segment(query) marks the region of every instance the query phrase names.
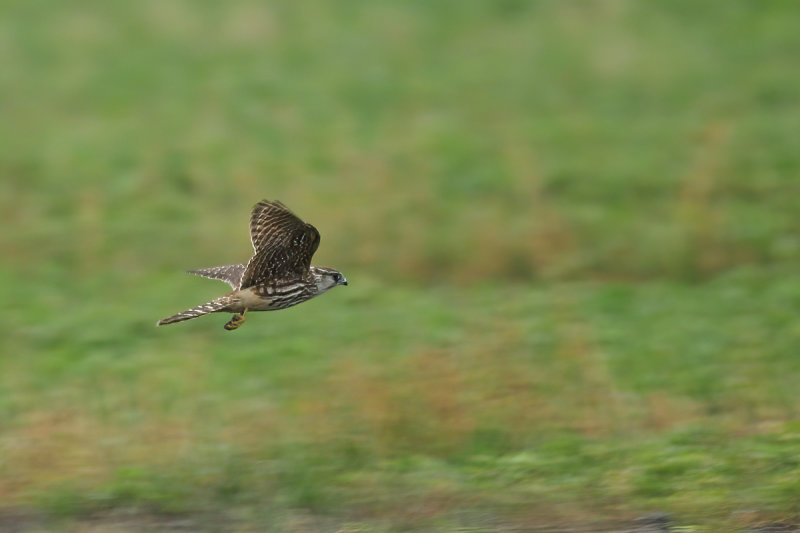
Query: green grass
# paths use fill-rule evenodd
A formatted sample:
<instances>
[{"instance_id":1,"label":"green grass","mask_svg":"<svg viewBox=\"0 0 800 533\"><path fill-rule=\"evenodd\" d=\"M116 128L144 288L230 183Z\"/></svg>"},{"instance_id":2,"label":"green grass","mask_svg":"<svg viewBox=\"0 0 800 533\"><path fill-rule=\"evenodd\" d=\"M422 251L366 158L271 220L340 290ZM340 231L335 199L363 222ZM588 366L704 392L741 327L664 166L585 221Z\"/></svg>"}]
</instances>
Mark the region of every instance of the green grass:
<instances>
[{"instance_id":1,"label":"green grass","mask_svg":"<svg viewBox=\"0 0 800 533\"><path fill-rule=\"evenodd\" d=\"M615 520L653 509L668 510L689 523L722 522L736 510L753 508L780 516L796 513L799 468L796 384L800 332L794 323L800 301L800 284L791 277L739 273L700 286L670 283L515 285L419 289L386 286L365 275L348 288L284 313L254 315L237 334L225 333L217 316L158 331L138 312L160 298L166 284L121 286L120 295L131 308L115 307L112 319L91 308L65 314L43 305L48 291L31 298L31 307L41 306L34 324L21 315L8 316L9 350L2 367L3 483L6 504L33 504L56 514L79 515L123 506L164 513L229 512L233 509L268 509L278 514L297 509L380 527L449 527L481 517L500 520ZM204 281L177 281L168 299L190 300ZM96 292L94 281L64 289L65 300ZM4 284L6 301L16 295Z\"/></svg>"},{"instance_id":2,"label":"green grass","mask_svg":"<svg viewBox=\"0 0 800 533\"><path fill-rule=\"evenodd\" d=\"M9 1L0 6L0 323L0 518L21 513L79 529L90 517L126 512L145 525L159 516L205 517L227 529L289 531L487 531L557 524L612 523L656 510L673 514L677 524L726 531L748 520L794 520L800 510L800 402L795 391L800 373L798 175L800 9L790 2L728 2L389 2L96 2L85 4ZM236 333L224 332L222 315L156 330L155 320L220 294L226 286L181 274L186 269L246 260L248 209L262 197L281 199L322 231L316 263L341 268L352 284L289 311L254 314Z\"/></svg>"}]
</instances>

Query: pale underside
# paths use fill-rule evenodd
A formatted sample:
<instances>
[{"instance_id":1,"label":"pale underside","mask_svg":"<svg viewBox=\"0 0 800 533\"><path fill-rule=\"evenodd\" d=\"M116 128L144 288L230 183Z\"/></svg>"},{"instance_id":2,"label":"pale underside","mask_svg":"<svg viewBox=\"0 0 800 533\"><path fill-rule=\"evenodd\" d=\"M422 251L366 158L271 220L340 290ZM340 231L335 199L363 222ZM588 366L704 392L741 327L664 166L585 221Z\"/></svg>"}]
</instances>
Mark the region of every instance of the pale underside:
<instances>
[{"instance_id":1,"label":"pale underside","mask_svg":"<svg viewBox=\"0 0 800 533\"><path fill-rule=\"evenodd\" d=\"M161 320L158 324L166 324L189 319L215 312L229 312L241 314L247 311L263 311L283 309L310 299L327 289L319 290L310 266L311 259L319 245L320 235L313 225L305 223L279 202L262 201L255 205L251 215L250 226L251 241L254 253L248 263L206 268L188 271L194 274L228 283L233 290L229 293L214 300Z\"/></svg>"},{"instance_id":2,"label":"pale underside","mask_svg":"<svg viewBox=\"0 0 800 533\"><path fill-rule=\"evenodd\" d=\"M240 264L208 268L189 272L203 276L227 282L234 290L226 295L231 302L217 311L241 313L247 310L260 311L284 309L315 296L315 282L310 270L310 261L319 244L320 237L318 232L312 225L305 223L279 202L261 201L254 207L250 222L251 243L255 253L246 265Z\"/></svg>"}]
</instances>

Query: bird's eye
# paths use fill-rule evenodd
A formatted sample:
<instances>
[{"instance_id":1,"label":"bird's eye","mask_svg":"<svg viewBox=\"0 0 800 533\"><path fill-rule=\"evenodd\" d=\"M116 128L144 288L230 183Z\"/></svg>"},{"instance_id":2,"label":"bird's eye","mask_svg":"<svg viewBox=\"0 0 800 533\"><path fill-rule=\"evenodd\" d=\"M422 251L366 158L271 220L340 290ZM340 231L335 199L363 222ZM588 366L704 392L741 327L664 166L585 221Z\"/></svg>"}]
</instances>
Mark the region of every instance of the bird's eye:
<instances>
[{"instance_id":1,"label":"bird's eye","mask_svg":"<svg viewBox=\"0 0 800 533\"><path fill-rule=\"evenodd\" d=\"M334 275L334 279L336 282L340 281L342 277L341 274L338 273Z\"/></svg>"}]
</instances>

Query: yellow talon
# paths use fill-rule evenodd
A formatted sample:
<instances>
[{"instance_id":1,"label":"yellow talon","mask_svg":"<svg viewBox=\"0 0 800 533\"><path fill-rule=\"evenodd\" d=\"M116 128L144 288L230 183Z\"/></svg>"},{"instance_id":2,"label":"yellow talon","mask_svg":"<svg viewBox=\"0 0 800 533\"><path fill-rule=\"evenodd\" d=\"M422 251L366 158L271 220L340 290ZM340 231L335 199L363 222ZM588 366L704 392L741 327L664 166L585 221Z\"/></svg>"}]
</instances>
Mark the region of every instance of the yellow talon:
<instances>
[{"instance_id":1,"label":"yellow talon","mask_svg":"<svg viewBox=\"0 0 800 533\"><path fill-rule=\"evenodd\" d=\"M227 322L224 326L225 329L229 331L234 330L241 326L245 321L245 315L247 310L246 309L240 314L234 314L230 321Z\"/></svg>"}]
</instances>

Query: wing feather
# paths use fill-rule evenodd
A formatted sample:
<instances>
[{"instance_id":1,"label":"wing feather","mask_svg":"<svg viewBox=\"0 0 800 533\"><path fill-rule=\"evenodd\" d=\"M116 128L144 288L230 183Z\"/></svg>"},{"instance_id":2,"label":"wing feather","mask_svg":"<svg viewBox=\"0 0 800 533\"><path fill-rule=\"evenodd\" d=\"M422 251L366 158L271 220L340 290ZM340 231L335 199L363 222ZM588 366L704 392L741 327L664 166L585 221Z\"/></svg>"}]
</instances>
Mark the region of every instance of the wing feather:
<instances>
[{"instance_id":1,"label":"wing feather","mask_svg":"<svg viewBox=\"0 0 800 533\"><path fill-rule=\"evenodd\" d=\"M205 268L187 271L189 273L205 277L211 279L215 279L223 281L229 284L234 290L240 287L242 278L246 268L246 264L229 265Z\"/></svg>"},{"instance_id":2,"label":"wing feather","mask_svg":"<svg viewBox=\"0 0 800 533\"><path fill-rule=\"evenodd\" d=\"M241 287L244 288L270 280L294 279L302 277L308 272L313 255L319 246L320 234L313 225L304 222L280 202L263 200L254 206L250 219L251 240L254 250L254 255L248 263L241 281Z\"/></svg>"}]
</instances>

